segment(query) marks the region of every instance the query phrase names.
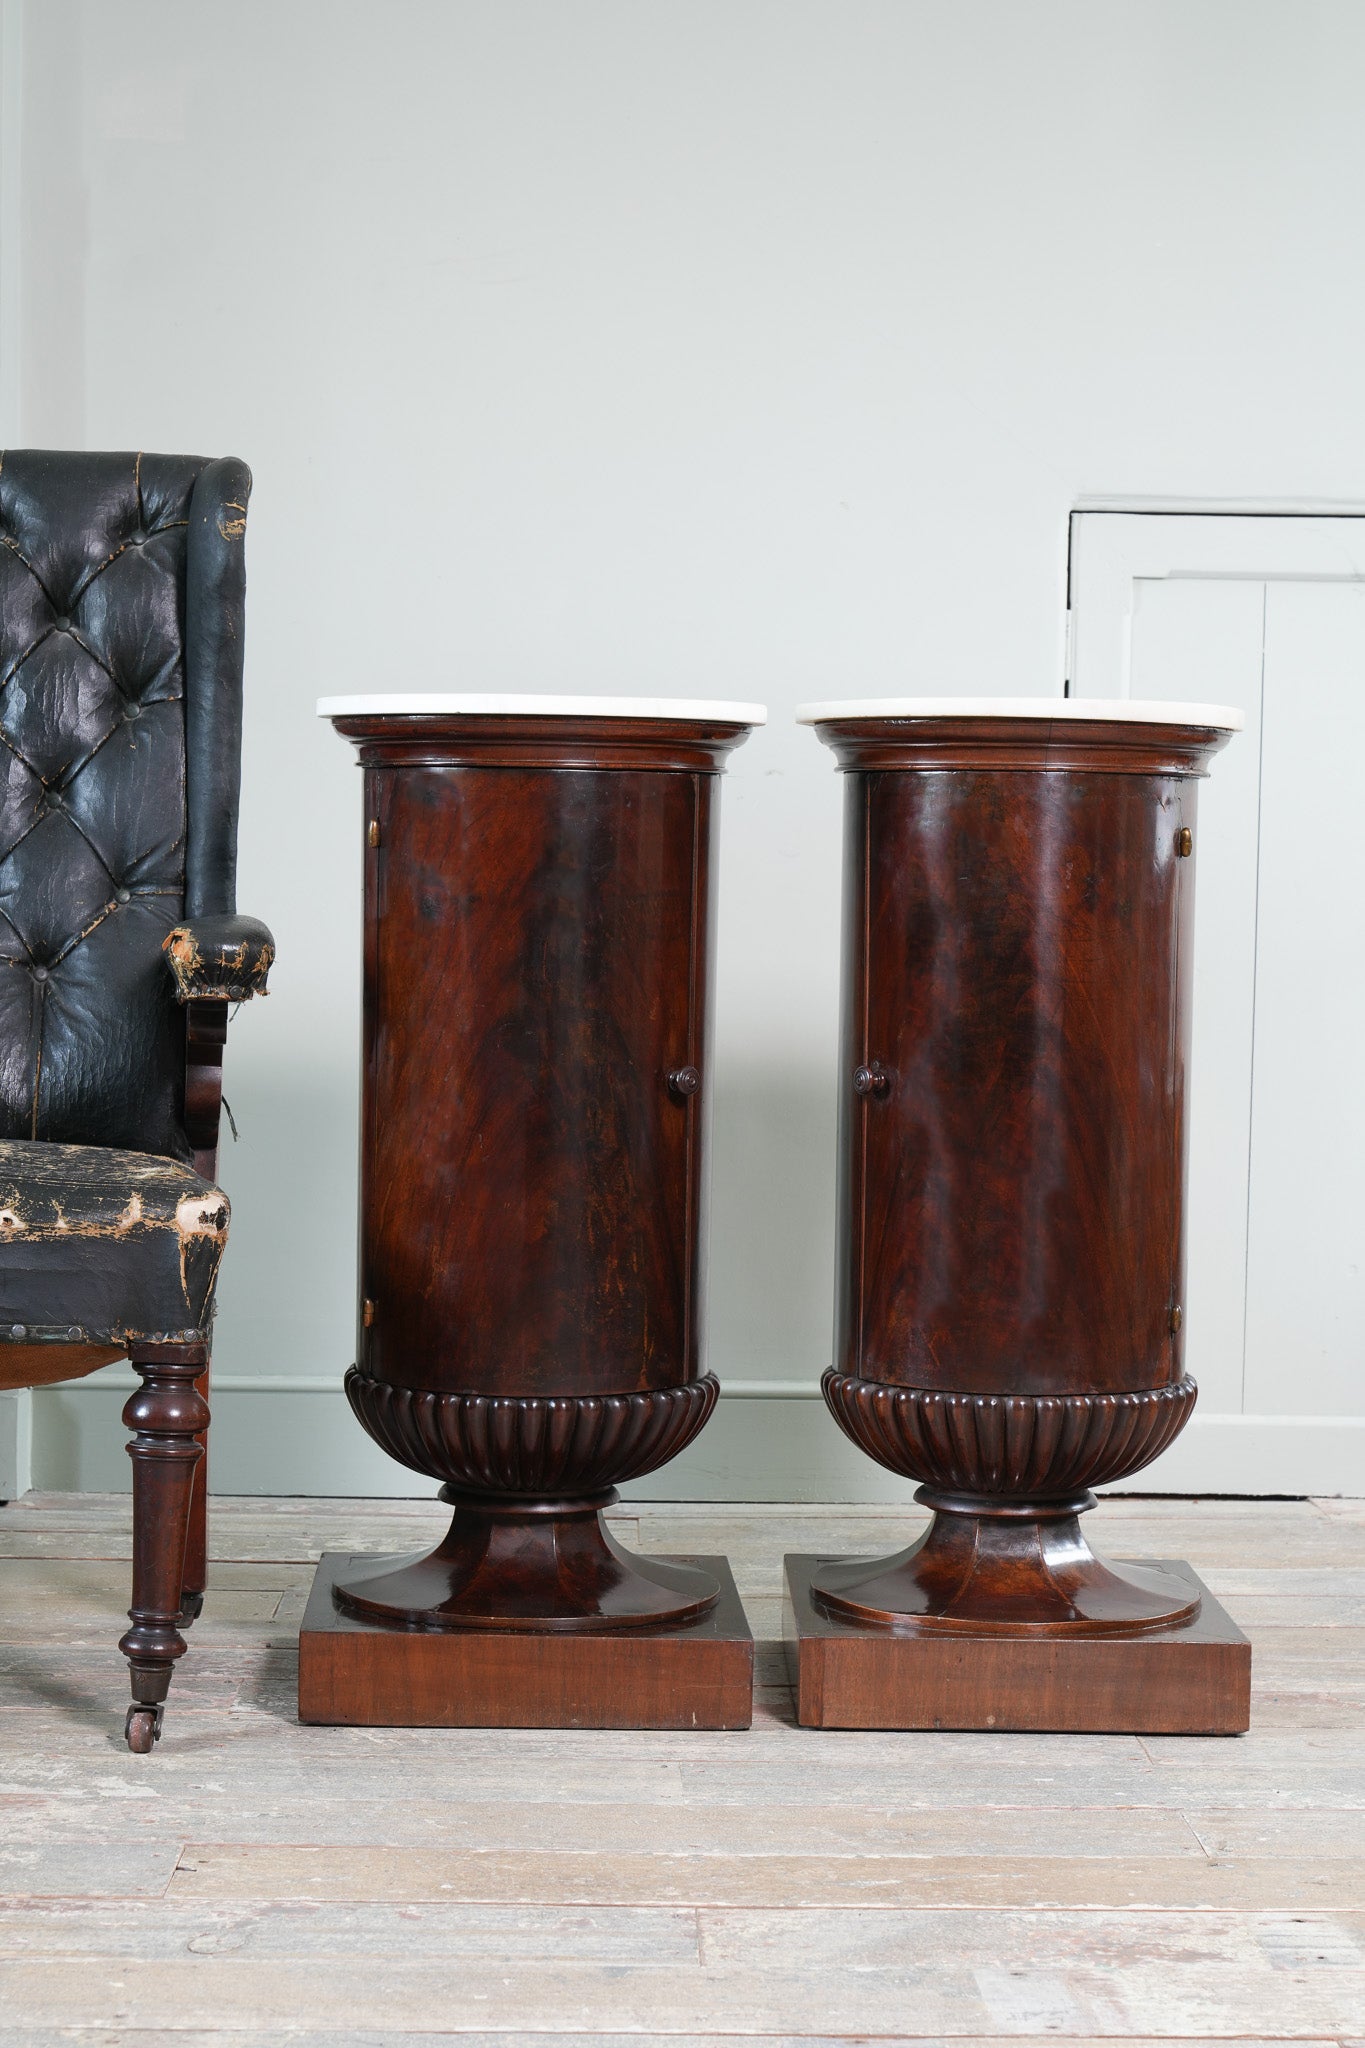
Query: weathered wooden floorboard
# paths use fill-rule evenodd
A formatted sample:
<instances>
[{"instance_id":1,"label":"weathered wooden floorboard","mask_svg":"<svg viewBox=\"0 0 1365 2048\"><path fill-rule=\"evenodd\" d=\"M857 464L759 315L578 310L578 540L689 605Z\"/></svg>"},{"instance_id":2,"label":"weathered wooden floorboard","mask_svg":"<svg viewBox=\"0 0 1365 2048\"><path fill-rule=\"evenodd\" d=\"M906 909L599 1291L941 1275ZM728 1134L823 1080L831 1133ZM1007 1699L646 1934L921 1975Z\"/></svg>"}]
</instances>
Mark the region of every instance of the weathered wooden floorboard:
<instances>
[{"instance_id":1,"label":"weathered wooden floorboard","mask_svg":"<svg viewBox=\"0 0 1365 2048\"><path fill-rule=\"evenodd\" d=\"M724 1808L702 1801L623 1804L602 1800L429 1800L413 1795L409 1774L394 1773L391 1797L353 1801L334 1783L328 1797L310 1796L309 1787L268 1800L244 1787L240 1795L225 1793L209 1778L202 1795L174 1792L144 1803L98 1794L58 1800L40 1791L4 1797L5 1839L12 1844L69 1841L117 1844L124 1839L177 1839L229 1855L298 1845L305 1855L326 1856L375 1843L414 1853L434 1847L463 1853L481 1850L600 1852L604 1840L649 1855L734 1855L1061 1856L1120 1857L1205 1859L1206 1851L1187 1819L1175 1811L1086 1808L984 1807L965 1815L952 1807L906 1810L888 1802L873 1808L789 1805L781 1809ZM1322 1854L1333 1854L1330 1817L1324 1817ZM1344 1832L1337 1854L1353 1854ZM1315 1814L1299 1815L1309 1836ZM1230 1815L1208 1821L1227 1831Z\"/></svg>"},{"instance_id":2,"label":"weathered wooden floorboard","mask_svg":"<svg viewBox=\"0 0 1365 2048\"><path fill-rule=\"evenodd\" d=\"M939 1854L852 1848L821 1856L710 1849L690 1853L532 1849L516 1851L360 1847L340 1849L190 1845L171 1881L168 1896L177 1902L290 1901L421 1904L446 1902L599 1905L767 1906L798 1909L858 1906L1031 1910L1142 1909L1239 1912L1357 1912L1365 1899L1365 1858L1247 1858L1216 1861L1202 1856Z\"/></svg>"},{"instance_id":3,"label":"weathered wooden floorboard","mask_svg":"<svg viewBox=\"0 0 1365 2048\"><path fill-rule=\"evenodd\" d=\"M162 2025L173 2012L184 2027L254 2029L273 2040L305 2022L316 2031L383 2027L392 2038L429 2028L435 2014L458 2014L471 2031L493 2024L517 2037L557 2028L659 2034L696 2031L951 2035L1039 2031L1076 2037L1146 2034L1344 2034L1355 2029L1365 1996L1365 1970L1335 1965L1281 1969L1268 1959L1211 1954L1195 1942L1181 1962L1159 1938L1140 1960L1029 1964L1014 1959L992 1964L898 1957L887 1967L831 1969L805 1963L796 1945L772 1968L736 1963L621 1965L558 1958L509 1964L476 1957L404 1956L398 1969L377 1968L373 1957L332 1957L325 1969L301 1969L295 1957L198 1954L163 1960L121 1956L62 1971L45 1958L0 1961L0 2007L36 2025Z\"/></svg>"},{"instance_id":4,"label":"weathered wooden floorboard","mask_svg":"<svg viewBox=\"0 0 1365 2048\"><path fill-rule=\"evenodd\" d=\"M639 2031L603 2033L591 2028L581 2031L537 2030L533 2048L622 2048L622 2043L657 2044L657 2048L739 2048L815 2048L871 2048L867 2033L789 2032L708 2033ZM125 2048L244 2048L242 2031L98 2028L25 2031L23 2048ZM408 2048L505 2048L517 2037L514 2031L489 2032L483 2026L467 2030L453 2023L445 2032L407 2031L397 2037L389 2030L289 2030L287 2048L392 2048L397 2038ZM1172 2034L1154 2037L1010 2033L1010 2048L1047 2048L1062 2037L1074 2048L1187 2048L1198 2037ZM1296 2048L1365 2048L1365 2038L1294 2035ZM931 2048L924 2034L880 2033L875 2036L875 2048ZM1235 2048L1282 2048L1285 2036L1237 2035ZM954 2048L993 2048L1002 2036L951 2035ZM7 2038L0 2022L0 2039Z\"/></svg>"}]
</instances>

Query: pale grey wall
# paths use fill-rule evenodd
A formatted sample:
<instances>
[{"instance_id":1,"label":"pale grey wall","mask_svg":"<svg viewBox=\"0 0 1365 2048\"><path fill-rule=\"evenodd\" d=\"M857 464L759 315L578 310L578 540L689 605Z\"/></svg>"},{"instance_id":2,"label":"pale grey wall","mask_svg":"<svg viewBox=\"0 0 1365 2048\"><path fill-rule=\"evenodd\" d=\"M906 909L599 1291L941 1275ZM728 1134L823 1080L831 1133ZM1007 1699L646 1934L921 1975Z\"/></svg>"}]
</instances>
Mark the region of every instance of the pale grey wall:
<instances>
[{"instance_id":1,"label":"pale grey wall","mask_svg":"<svg viewBox=\"0 0 1365 2048\"><path fill-rule=\"evenodd\" d=\"M1328 500L1361 494L1365 11L1353 0L639 0L113 0L5 0L0 392L5 440L241 453L257 472L249 536L248 695L241 898L280 938L275 994L234 1026L227 1088L243 1137L222 1162L236 1212L217 1346L222 1374L335 1375L351 1356L360 791L346 748L311 716L316 695L371 687L582 689L767 698L774 722L737 757L724 793L711 1356L722 1376L813 1381L826 1361L830 1311L838 803L829 757L789 717L802 697L913 689L1037 693L1060 689L1064 517L1082 493ZM725 1491L857 1484L808 1429L800 1472L772 1478L794 1421L768 1402L690 1484ZM233 1481L271 1485L315 1437L302 1394L239 1423ZM105 1396L46 1396L48 1473L103 1474L70 1420ZM358 1483L337 1422L307 1469L318 1484Z\"/></svg>"}]
</instances>

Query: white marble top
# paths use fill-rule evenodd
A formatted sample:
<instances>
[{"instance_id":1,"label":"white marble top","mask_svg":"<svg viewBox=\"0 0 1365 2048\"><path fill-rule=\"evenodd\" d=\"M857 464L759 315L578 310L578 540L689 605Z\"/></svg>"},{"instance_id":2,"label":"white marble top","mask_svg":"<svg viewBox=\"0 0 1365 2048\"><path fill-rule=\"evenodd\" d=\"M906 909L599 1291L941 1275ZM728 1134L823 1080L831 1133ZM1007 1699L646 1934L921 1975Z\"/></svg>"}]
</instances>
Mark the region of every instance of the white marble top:
<instances>
[{"instance_id":1,"label":"white marble top","mask_svg":"<svg viewBox=\"0 0 1365 2048\"><path fill-rule=\"evenodd\" d=\"M611 696L534 695L514 694L376 693L318 699L317 714L326 718L381 715L408 716L492 715L505 716L560 716L701 721L761 726L767 722L766 706L752 703Z\"/></svg>"},{"instance_id":2,"label":"white marble top","mask_svg":"<svg viewBox=\"0 0 1365 2048\"><path fill-rule=\"evenodd\" d=\"M857 699L801 705L795 713L798 723L813 725L832 720L872 720L950 717L1035 719L1053 722L1080 719L1201 726L1233 732L1243 729L1244 714L1229 706L1143 700L1016 697L938 697L908 698Z\"/></svg>"}]
</instances>

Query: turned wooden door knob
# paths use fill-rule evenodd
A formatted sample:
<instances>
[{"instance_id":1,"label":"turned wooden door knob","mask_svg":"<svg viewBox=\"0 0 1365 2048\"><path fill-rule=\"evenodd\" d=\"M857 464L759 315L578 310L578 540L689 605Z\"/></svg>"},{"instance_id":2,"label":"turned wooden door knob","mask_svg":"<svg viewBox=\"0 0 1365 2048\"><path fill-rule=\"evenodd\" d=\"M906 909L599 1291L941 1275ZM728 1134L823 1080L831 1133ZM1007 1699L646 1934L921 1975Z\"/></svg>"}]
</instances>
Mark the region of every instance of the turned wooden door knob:
<instances>
[{"instance_id":1,"label":"turned wooden door knob","mask_svg":"<svg viewBox=\"0 0 1365 2048\"><path fill-rule=\"evenodd\" d=\"M856 1093L863 1097L884 1095L889 1087L889 1076L877 1060L868 1065L861 1065L854 1071L853 1086Z\"/></svg>"},{"instance_id":2,"label":"turned wooden door knob","mask_svg":"<svg viewBox=\"0 0 1365 2048\"><path fill-rule=\"evenodd\" d=\"M668 1085L672 1093L679 1098L686 1099L696 1094L699 1090L701 1083L700 1073L696 1067L689 1065L672 1070L668 1076Z\"/></svg>"}]
</instances>

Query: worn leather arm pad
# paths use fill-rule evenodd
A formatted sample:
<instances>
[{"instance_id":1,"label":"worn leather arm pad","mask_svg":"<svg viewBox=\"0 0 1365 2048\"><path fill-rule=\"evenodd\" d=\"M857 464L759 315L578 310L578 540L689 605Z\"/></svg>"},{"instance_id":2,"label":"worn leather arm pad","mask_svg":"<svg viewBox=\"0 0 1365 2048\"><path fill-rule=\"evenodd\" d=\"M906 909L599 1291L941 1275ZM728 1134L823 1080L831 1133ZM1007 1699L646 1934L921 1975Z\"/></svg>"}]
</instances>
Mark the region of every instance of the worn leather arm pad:
<instances>
[{"instance_id":1,"label":"worn leather arm pad","mask_svg":"<svg viewBox=\"0 0 1365 2048\"><path fill-rule=\"evenodd\" d=\"M276 955L272 933L260 920L235 914L187 919L166 935L162 948L174 977L178 1001L185 1002L200 998L214 998L235 1002L266 994L268 973Z\"/></svg>"},{"instance_id":2,"label":"worn leather arm pad","mask_svg":"<svg viewBox=\"0 0 1365 2048\"><path fill-rule=\"evenodd\" d=\"M246 465L234 457L206 463L196 482L189 509L186 564L185 607L187 826L184 913L190 920L234 911L242 719L244 582L244 540L252 476Z\"/></svg>"}]
</instances>

